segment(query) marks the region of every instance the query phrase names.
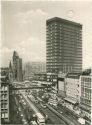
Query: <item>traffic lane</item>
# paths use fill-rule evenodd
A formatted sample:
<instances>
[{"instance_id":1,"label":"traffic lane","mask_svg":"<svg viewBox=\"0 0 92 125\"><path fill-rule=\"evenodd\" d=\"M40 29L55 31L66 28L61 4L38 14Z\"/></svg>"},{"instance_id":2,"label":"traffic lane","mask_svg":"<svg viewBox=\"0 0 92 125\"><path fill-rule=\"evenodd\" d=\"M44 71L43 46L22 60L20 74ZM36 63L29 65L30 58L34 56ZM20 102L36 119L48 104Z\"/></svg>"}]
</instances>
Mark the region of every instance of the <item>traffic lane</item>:
<instances>
[{"instance_id":1,"label":"traffic lane","mask_svg":"<svg viewBox=\"0 0 92 125\"><path fill-rule=\"evenodd\" d=\"M31 100L27 98L24 94L23 92L22 94L26 100L29 104L32 104L32 105L29 106L34 109L35 105L34 107L33 104L31 101ZM39 111L40 112L36 107L35 109L37 113ZM55 118L54 117L54 119L55 119ZM54 122L55 122L55 121L54 120ZM62 124L61 123L61 125L62 125Z\"/></svg>"},{"instance_id":2,"label":"traffic lane","mask_svg":"<svg viewBox=\"0 0 92 125\"><path fill-rule=\"evenodd\" d=\"M60 123L64 124L65 124L65 122L61 123L63 122L59 122L61 121L61 118L55 116L57 116L57 115L53 113L52 112L52 111L48 109L47 114L52 120L53 122L57 124L62 124ZM75 125L79 125L77 124L73 122L74 124ZM26 96L24 95L26 98L28 98ZM31 102L30 100L29 104ZM56 117L57 118L57 122L56 119ZM54 119L55 117L55 121ZM64 121L63 119L62 121ZM27 100L28 100L29 99L27 99ZM46 110L45 111L46 113ZM49 112L49 113L48 114L48 112ZM66 120L66 117L65 118Z\"/></svg>"},{"instance_id":3,"label":"traffic lane","mask_svg":"<svg viewBox=\"0 0 92 125\"><path fill-rule=\"evenodd\" d=\"M60 113L60 116L62 114L64 117L64 119L70 121L69 124L70 122L74 125L80 125L76 119L76 121L72 119L74 118L67 115L66 114L64 110L63 110L63 114L61 113L59 112L62 111L61 109L62 108L58 109L58 113ZM42 107L41 106L41 108L42 108ZM44 110L45 110L45 109L44 108ZM57 109L56 110L57 112ZM61 119L61 118L60 117L60 119ZM63 119L63 121L64 121L64 120Z\"/></svg>"},{"instance_id":4,"label":"traffic lane","mask_svg":"<svg viewBox=\"0 0 92 125\"><path fill-rule=\"evenodd\" d=\"M52 116L52 114L51 113L48 113L48 111L40 106L40 104L36 104L34 103L34 104L39 110L45 118L46 115L51 116L49 118L51 122L50 124L52 123L52 124L61 124L62 125L61 123L60 120L58 120L56 121L56 116L54 116L54 115ZM31 99L29 99L31 103ZM44 115L45 115L45 116Z\"/></svg>"},{"instance_id":5,"label":"traffic lane","mask_svg":"<svg viewBox=\"0 0 92 125\"><path fill-rule=\"evenodd\" d=\"M18 98L16 96L16 100L17 99L19 104L18 105L19 109L19 113L22 119L23 125L28 125L28 124L24 110L24 108L22 104L20 103L19 102Z\"/></svg>"},{"instance_id":6,"label":"traffic lane","mask_svg":"<svg viewBox=\"0 0 92 125\"><path fill-rule=\"evenodd\" d=\"M60 119L62 118L60 118L49 109L48 108L44 108L38 103L34 103L33 101L33 103L39 110L42 114L42 115L46 116L47 114L49 117L49 118L53 124L66 125L64 121L62 120ZM31 101L32 101L30 98L28 99ZM57 119L57 120L56 121L56 119ZM51 123L50 122L50 124L51 124Z\"/></svg>"},{"instance_id":7,"label":"traffic lane","mask_svg":"<svg viewBox=\"0 0 92 125\"><path fill-rule=\"evenodd\" d=\"M76 120L78 119L70 113L70 112L65 109L67 108L63 108L60 106L58 106L57 109L59 112L63 112L61 113L68 117L73 117L75 121Z\"/></svg>"},{"instance_id":8,"label":"traffic lane","mask_svg":"<svg viewBox=\"0 0 92 125\"><path fill-rule=\"evenodd\" d=\"M51 109L41 107L41 105L39 104L35 104L39 109L40 110L46 115L48 115L48 117L53 123L54 124L58 125L56 124L61 125L66 125L66 123L62 120L60 119L62 118L60 118L50 110Z\"/></svg>"},{"instance_id":9,"label":"traffic lane","mask_svg":"<svg viewBox=\"0 0 92 125\"><path fill-rule=\"evenodd\" d=\"M21 93L25 99L28 104L29 104L32 109L34 109L35 113L38 113L39 111L33 104L27 97L24 93Z\"/></svg>"},{"instance_id":10,"label":"traffic lane","mask_svg":"<svg viewBox=\"0 0 92 125\"><path fill-rule=\"evenodd\" d=\"M60 115L62 114L64 117L64 119L68 118L66 119L72 123L72 124L76 125L80 125L80 123L76 120L73 119L73 115L71 118L68 114L67 116L64 110L65 110L64 108L63 113L64 114L60 113L61 110L62 112L61 108L58 108L58 113L59 111ZM41 106L41 108L42 108L42 107ZM57 109L56 108L56 110L57 110Z\"/></svg>"}]
</instances>

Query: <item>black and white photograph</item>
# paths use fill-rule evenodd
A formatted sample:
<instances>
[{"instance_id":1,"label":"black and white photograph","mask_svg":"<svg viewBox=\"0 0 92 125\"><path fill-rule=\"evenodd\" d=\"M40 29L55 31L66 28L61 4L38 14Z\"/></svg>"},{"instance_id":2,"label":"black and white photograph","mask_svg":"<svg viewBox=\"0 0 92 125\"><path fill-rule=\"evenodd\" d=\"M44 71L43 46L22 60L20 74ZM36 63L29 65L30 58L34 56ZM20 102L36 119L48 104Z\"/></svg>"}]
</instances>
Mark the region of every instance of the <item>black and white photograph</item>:
<instances>
[{"instance_id":1,"label":"black and white photograph","mask_svg":"<svg viewBox=\"0 0 92 125\"><path fill-rule=\"evenodd\" d=\"M0 125L91 125L92 113L91 115L92 85L92 2L89 0L70 0L33 0L2 0L0 5L1 9L1 15L0 24L1 29L0 56Z\"/></svg>"}]
</instances>

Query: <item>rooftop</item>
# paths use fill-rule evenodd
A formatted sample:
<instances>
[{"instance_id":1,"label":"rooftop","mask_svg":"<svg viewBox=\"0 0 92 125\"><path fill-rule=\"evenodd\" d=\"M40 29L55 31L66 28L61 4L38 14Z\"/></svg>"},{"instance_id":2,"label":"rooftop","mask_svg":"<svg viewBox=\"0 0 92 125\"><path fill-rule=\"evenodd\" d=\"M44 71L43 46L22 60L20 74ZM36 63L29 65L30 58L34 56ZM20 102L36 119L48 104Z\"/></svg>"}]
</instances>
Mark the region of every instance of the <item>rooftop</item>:
<instances>
[{"instance_id":1,"label":"rooftop","mask_svg":"<svg viewBox=\"0 0 92 125\"><path fill-rule=\"evenodd\" d=\"M48 19L46 22L46 24L51 23L49 22L57 21L66 23L70 23L70 24L78 26L82 28L82 24L78 23L68 20L57 17L53 17L55 18Z\"/></svg>"},{"instance_id":2,"label":"rooftop","mask_svg":"<svg viewBox=\"0 0 92 125\"><path fill-rule=\"evenodd\" d=\"M15 57L19 57L18 53L15 51L13 53L13 59Z\"/></svg>"},{"instance_id":3,"label":"rooftop","mask_svg":"<svg viewBox=\"0 0 92 125\"><path fill-rule=\"evenodd\" d=\"M69 78L77 78L78 79L80 77L81 73L68 73L66 77Z\"/></svg>"}]
</instances>

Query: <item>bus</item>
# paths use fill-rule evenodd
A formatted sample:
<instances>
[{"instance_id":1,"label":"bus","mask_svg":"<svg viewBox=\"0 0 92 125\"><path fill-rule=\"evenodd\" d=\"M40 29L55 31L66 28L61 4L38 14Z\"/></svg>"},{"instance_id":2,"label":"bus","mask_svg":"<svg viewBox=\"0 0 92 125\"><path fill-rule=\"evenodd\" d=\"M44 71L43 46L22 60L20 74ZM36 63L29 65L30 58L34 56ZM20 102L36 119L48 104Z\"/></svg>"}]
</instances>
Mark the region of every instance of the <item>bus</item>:
<instances>
[{"instance_id":1,"label":"bus","mask_svg":"<svg viewBox=\"0 0 92 125\"><path fill-rule=\"evenodd\" d=\"M78 117L78 122L82 124L83 125L85 125L85 119L84 119L80 117L79 119Z\"/></svg>"},{"instance_id":2,"label":"bus","mask_svg":"<svg viewBox=\"0 0 92 125\"><path fill-rule=\"evenodd\" d=\"M45 120L44 116L40 113L36 113L37 121L38 124L41 125L45 125Z\"/></svg>"}]
</instances>

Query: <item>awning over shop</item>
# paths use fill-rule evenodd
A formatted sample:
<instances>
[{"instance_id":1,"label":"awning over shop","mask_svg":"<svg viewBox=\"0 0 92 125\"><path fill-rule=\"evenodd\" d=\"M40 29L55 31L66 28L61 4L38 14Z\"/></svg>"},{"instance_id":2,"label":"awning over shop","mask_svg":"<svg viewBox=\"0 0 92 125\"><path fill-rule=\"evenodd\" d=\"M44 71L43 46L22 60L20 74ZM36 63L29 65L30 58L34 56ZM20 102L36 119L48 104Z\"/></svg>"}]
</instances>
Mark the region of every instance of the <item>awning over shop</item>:
<instances>
[{"instance_id":1,"label":"awning over shop","mask_svg":"<svg viewBox=\"0 0 92 125\"><path fill-rule=\"evenodd\" d=\"M69 97L65 97L67 98L64 98L64 100L70 102L68 103L76 104L77 102L77 100Z\"/></svg>"}]
</instances>

